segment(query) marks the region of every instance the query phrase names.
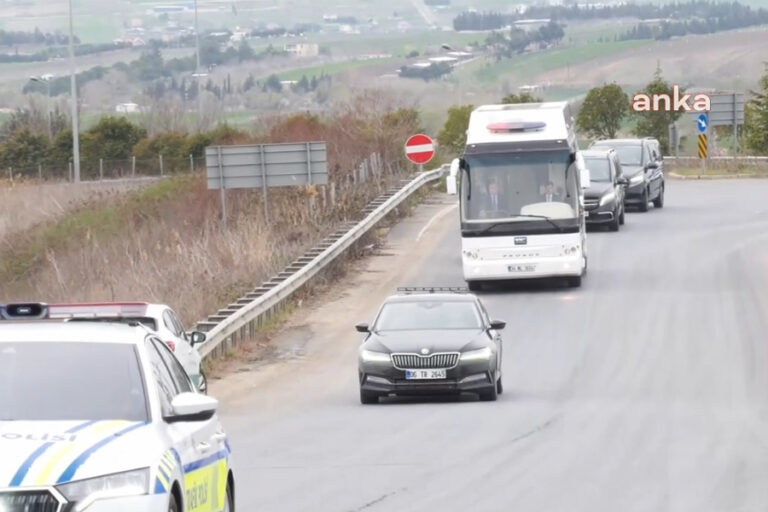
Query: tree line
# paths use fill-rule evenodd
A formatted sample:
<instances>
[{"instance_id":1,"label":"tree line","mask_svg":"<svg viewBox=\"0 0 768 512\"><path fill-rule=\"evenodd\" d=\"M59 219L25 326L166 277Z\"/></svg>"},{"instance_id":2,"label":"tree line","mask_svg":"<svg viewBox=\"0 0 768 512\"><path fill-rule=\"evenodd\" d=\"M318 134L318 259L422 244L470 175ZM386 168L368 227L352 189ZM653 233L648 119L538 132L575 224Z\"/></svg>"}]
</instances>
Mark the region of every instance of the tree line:
<instances>
[{"instance_id":1,"label":"tree line","mask_svg":"<svg viewBox=\"0 0 768 512\"><path fill-rule=\"evenodd\" d=\"M560 5L543 6L539 5L531 5L523 12L517 12L509 14L491 11L479 12L461 12L453 21L454 29L458 31L465 30L495 30L508 26L521 19L584 20L621 18L658 19L675 20L674 23L689 22L691 33L709 33L692 31L707 28L713 31L719 31L764 24L768 23L768 10L761 8L756 9L738 2L718 2L706 0L691 0L687 2L675 2L663 4L650 4L626 3L600 6Z\"/></svg>"},{"instance_id":2,"label":"tree line","mask_svg":"<svg viewBox=\"0 0 768 512\"><path fill-rule=\"evenodd\" d=\"M152 46L142 52L139 58L129 63L119 62L110 67L96 66L77 74L77 83L79 88L89 82L101 79L111 70L121 71L128 75L129 79L140 82L153 82L159 80L171 79L175 75L194 72L196 68L196 60L195 55L181 58L163 59L159 46ZM223 50L218 42L210 39L201 41L201 65L207 69L231 62L255 61L280 53L271 46L261 52L257 53L244 40L238 48L228 47ZM56 96L70 93L70 80L68 76L55 77L50 82L50 96ZM48 84L31 81L26 83L22 90L24 94L31 93L48 94Z\"/></svg>"},{"instance_id":3,"label":"tree line","mask_svg":"<svg viewBox=\"0 0 768 512\"><path fill-rule=\"evenodd\" d=\"M68 34L44 32L40 31L39 28L35 28L32 32L0 30L0 46L11 46L23 44L60 45L65 45L69 43L69 38ZM73 42L77 44L81 43L79 39L75 34Z\"/></svg>"},{"instance_id":4,"label":"tree line","mask_svg":"<svg viewBox=\"0 0 768 512\"><path fill-rule=\"evenodd\" d=\"M551 45L561 41L565 34L563 26L553 21L551 21L535 30L531 31L524 30L516 27L511 27L507 33L497 32L493 32L486 40L486 47L490 49L498 58L505 57L509 58L524 51L533 44Z\"/></svg>"}]
</instances>

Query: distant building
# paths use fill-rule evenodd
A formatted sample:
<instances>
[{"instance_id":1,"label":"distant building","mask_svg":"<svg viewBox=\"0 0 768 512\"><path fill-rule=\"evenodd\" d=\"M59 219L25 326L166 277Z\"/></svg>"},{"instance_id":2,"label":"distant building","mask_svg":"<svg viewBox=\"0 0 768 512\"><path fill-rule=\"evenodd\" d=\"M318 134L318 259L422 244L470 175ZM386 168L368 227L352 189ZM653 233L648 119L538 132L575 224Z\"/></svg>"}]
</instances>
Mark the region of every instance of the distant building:
<instances>
[{"instance_id":1,"label":"distant building","mask_svg":"<svg viewBox=\"0 0 768 512\"><path fill-rule=\"evenodd\" d=\"M284 51L288 53L293 54L299 57L314 57L319 55L319 45L316 43L289 43L284 45Z\"/></svg>"},{"instance_id":2,"label":"distant building","mask_svg":"<svg viewBox=\"0 0 768 512\"><path fill-rule=\"evenodd\" d=\"M134 103L122 103L115 106L115 111L119 113L135 113L140 111L138 104Z\"/></svg>"}]
</instances>

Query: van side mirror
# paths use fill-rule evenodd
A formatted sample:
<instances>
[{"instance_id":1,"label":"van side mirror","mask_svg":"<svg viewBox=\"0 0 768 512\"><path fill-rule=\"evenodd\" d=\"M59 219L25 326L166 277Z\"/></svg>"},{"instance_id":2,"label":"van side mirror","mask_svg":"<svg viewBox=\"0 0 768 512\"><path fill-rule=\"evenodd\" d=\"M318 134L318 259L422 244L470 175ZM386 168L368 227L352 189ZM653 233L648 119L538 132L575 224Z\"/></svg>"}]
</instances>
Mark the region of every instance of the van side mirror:
<instances>
[{"instance_id":1,"label":"van side mirror","mask_svg":"<svg viewBox=\"0 0 768 512\"><path fill-rule=\"evenodd\" d=\"M618 178L617 182L619 185L626 186L629 184L629 181L626 177L622 176Z\"/></svg>"},{"instance_id":2,"label":"van side mirror","mask_svg":"<svg viewBox=\"0 0 768 512\"><path fill-rule=\"evenodd\" d=\"M659 163L654 161L647 164L646 167L647 170L654 170L659 168Z\"/></svg>"},{"instance_id":3,"label":"van side mirror","mask_svg":"<svg viewBox=\"0 0 768 512\"><path fill-rule=\"evenodd\" d=\"M490 323L490 328L494 330L502 330L506 327L506 322L498 320L492 320Z\"/></svg>"},{"instance_id":4,"label":"van side mirror","mask_svg":"<svg viewBox=\"0 0 768 512\"><path fill-rule=\"evenodd\" d=\"M366 333L370 332L369 324L365 323L360 323L355 326L357 332Z\"/></svg>"}]
</instances>

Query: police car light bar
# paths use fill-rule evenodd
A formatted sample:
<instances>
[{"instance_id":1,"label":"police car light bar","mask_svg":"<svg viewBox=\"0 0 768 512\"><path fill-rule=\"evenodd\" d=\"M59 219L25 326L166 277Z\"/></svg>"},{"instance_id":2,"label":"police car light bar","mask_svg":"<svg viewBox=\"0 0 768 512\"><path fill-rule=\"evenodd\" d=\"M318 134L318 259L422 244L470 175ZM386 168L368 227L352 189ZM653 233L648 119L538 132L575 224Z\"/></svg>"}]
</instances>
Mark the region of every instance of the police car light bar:
<instances>
[{"instance_id":1,"label":"police car light bar","mask_svg":"<svg viewBox=\"0 0 768 512\"><path fill-rule=\"evenodd\" d=\"M540 130L546 128L546 123L542 122L525 122L522 121L518 122L498 122L487 125L488 130L493 133L506 133L530 131Z\"/></svg>"},{"instance_id":2,"label":"police car light bar","mask_svg":"<svg viewBox=\"0 0 768 512\"><path fill-rule=\"evenodd\" d=\"M115 318L141 316L146 314L148 303L140 302L106 302L104 303L67 303L53 304L49 305L49 314L50 318Z\"/></svg>"},{"instance_id":3,"label":"police car light bar","mask_svg":"<svg viewBox=\"0 0 768 512\"><path fill-rule=\"evenodd\" d=\"M44 319L48 318L49 309L47 304L41 303L10 303L12 304L0 305L0 320Z\"/></svg>"},{"instance_id":4,"label":"police car light bar","mask_svg":"<svg viewBox=\"0 0 768 512\"><path fill-rule=\"evenodd\" d=\"M429 292L427 293L443 292L464 293L468 292L468 289L464 287L398 287L397 290L399 292Z\"/></svg>"}]
</instances>

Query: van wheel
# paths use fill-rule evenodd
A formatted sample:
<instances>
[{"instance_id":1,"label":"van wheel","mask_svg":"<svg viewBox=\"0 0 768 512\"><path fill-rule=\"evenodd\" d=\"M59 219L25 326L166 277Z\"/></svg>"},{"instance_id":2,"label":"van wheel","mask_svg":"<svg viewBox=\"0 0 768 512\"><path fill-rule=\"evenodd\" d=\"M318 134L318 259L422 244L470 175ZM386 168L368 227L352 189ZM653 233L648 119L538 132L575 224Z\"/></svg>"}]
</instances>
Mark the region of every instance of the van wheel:
<instances>
[{"instance_id":1,"label":"van wheel","mask_svg":"<svg viewBox=\"0 0 768 512\"><path fill-rule=\"evenodd\" d=\"M621 213L619 217L619 223L622 225L626 224L625 223L625 210L626 209L622 208Z\"/></svg>"},{"instance_id":2,"label":"van wheel","mask_svg":"<svg viewBox=\"0 0 768 512\"><path fill-rule=\"evenodd\" d=\"M655 208L663 208L664 202L664 186L662 186L661 191L660 189L659 195L653 202Z\"/></svg>"},{"instance_id":3,"label":"van wheel","mask_svg":"<svg viewBox=\"0 0 768 512\"><path fill-rule=\"evenodd\" d=\"M619 231L620 225L620 220L619 216L616 211L615 213L614 211L614 217L609 226L610 231L616 232Z\"/></svg>"},{"instance_id":4,"label":"van wheel","mask_svg":"<svg viewBox=\"0 0 768 512\"><path fill-rule=\"evenodd\" d=\"M647 187L644 191L639 208L640 212L647 212L649 209L648 205L649 197Z\"/></svg>"}]
</instances>

